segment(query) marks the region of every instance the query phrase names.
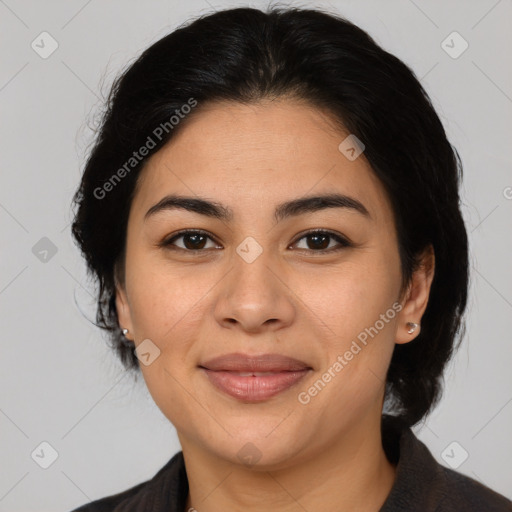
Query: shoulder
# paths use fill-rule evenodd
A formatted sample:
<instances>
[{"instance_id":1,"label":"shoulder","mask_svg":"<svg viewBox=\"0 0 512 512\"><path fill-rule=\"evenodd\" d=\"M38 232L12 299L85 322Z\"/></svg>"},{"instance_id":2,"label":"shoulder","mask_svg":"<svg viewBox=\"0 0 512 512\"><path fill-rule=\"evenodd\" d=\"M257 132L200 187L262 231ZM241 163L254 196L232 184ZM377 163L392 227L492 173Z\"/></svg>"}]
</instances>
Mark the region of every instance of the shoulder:
<instances>
[{"instance_id":1,"label":"shoulder","mask_svg":"<svg viewBox=\"0 0 512 512\"><path fill-rule=\"evenodd\" d=\"M443 493L439 496L439 512L446 512L458 510L471 511L502 512L512 512L512 502L500 494L485 486L473 479L467 476L445 467L439 464L439 468L444 483L441 488Z\"/></svg>"},{"instance_id":2,"label":"shoulder","mask_svg":"<svg viewBox=\"0 0 512 512\"><path fill-rule=\"evenodd\" d=\"M112 512L120 505L129 500L140 500L142 494L144 494L148 486L151 481L147 481L133 487L117 494L102 498L81 506L70 512Z\"/></svg>"},{"instance_id":3,"label":"shoulder","mask_svg":"<svg viewBox=\"0 0 512 512\"><path fill-rule=\"evenodd\" d=\"M186 496L188 489L184 464L183 452L179 451L150 479L136 485L119 493L99 499L83 505L70 512L128 512L142 510L151 510L155 512L162 510L170 510L168 500L173 500L173 504L180 503Z\"/></svg>"},{"instance_id":4,"label":"shoulder","mask_svg":"<svg viewBox=\"0 0 512 512\"><path fill-rule=\"evenodd\" d=\"M512 512L512 502L505 497L467 476L446 467L437 462L425 444L416 437L412 430L397 418L384 416L382 426L382 439L384 449L389 460L396 465L396 475L394 484L380 512L407 512L411 510L419 510L426 512Z\"/></svg>"}]
</instances>

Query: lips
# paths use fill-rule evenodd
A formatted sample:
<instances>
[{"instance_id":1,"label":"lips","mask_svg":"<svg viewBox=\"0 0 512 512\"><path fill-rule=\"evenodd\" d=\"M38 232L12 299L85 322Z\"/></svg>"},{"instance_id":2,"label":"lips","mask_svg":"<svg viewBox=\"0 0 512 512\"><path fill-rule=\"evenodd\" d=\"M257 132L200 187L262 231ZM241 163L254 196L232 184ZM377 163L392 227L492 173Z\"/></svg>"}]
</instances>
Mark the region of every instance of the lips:
<instances>
[{"instance_id":1,"label":"lips","mask_svg":"<svg viewBox=\"0 0 512 512\"><path fill-rule=\"evenodd\" d=\"M238 353L233 353L214 358L203 363L199 366L214 371L252 372L270 372L275 373L289 371L300 371L311 368L305 362L289 357L277 354L265 354L257 356L250 356L246 354Z\"/></svg>"},{"instance_id":2,"label":"lips","mask_svg":"<svg viewBox=\"0 0 512 512\"><path fill-rule=\"evenodd\" d=\"M206 375L209 381L215 388L232 397L248 402L258 402L266 400L292 387L306 376L313 369L305 363L296 359L276 354L266 354L258 356L253 356L237 353L221 356L207 361L198 366Z\"/></svg>"}]
</instances>

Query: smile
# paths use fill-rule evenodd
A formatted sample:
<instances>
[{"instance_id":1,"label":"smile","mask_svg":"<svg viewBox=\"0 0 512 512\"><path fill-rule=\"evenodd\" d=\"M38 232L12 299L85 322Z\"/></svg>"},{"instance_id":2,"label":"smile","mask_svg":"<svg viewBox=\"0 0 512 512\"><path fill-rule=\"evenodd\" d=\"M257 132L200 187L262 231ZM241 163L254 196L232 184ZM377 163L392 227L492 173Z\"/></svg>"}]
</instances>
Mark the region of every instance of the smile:
<instances>
[{"instance_id":1,"label":"smile","mask_svg":"<svg viewBox=\"0 0 512 512\"><path fill-rule=\"evenodd\" d=\"M258 402L266 400L278 394L287 390L299 382L309 373L310 369L295 371L269 372L247 372L225 371L215 371L204 368L201 369L206 375L212 385L219 390L228 395L243 401Z\"/></svg>"}]
</instances>

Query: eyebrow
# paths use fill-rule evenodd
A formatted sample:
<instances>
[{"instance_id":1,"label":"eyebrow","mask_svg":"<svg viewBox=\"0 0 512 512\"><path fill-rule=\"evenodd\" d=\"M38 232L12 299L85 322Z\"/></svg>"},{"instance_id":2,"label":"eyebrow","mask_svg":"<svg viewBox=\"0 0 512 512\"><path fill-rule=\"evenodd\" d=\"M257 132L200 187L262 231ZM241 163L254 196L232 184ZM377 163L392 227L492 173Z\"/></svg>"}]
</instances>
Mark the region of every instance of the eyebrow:
<instances>
[{"instance_id":1,"label":"eyebrow","mask_svg":"<svg viewBox=\"0 0 512 512\"><path fill-rule=\"evenodd\" d=\"M335 193L329 194L303 197L285 202L277 206L274 213L275 221L279 222L287 218L331 208L342 208L356 212L371 220L371 215L365 206L361 202L356 199L346 195ZM167 195L149 209L144 216L144 220L160 212L169 210L180 209L228 222L233 219L233 211L229 208L217 202L195 197L182 196L176 195Z\"/></svg>"}]
</instances>

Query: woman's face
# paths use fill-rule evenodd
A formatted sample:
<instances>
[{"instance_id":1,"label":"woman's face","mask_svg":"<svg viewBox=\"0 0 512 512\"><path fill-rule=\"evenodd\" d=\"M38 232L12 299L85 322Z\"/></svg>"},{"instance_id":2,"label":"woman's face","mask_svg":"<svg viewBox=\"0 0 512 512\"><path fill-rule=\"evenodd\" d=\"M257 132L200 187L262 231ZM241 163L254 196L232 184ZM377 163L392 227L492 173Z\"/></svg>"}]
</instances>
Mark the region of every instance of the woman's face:
<instances>
[{"instance_id":1,"label":"woman's face","mask_svg":"<svg viewBox=\"0 0 512 512\"><path fill-rule=\"evenodd\" d=\"M335 129L319 111L288 99L248 106L233 103L209 104L166 146L151 157L141 175L128 220L124 286L118 289L117 304L121 327L128 327L138 349L144 379L156 404L177 429L181 443L236 463L251 459L272 468L292 463L326 448L373 417L380 418L385 377L395 343L407 340L401 324L419 319L405 316L398 302L401 278L397 240L390 202L363 155L358 156L341 144L349 134ZM255 376L236 359L214 366L211 359L234 353L251 356L269 354L290 357L303 364L293 367L279 361L273 366L253 367L262 371L270 369L270 374ZM309 198L336 194L346 196L360 208L343 206L343 200L307 202ZM163 200L170 195L193 200L188 203ZM209 202L212 206L193 207L192 201ZM203 234L181 232L199 229Z\"/></svg>"}]
</instances>

